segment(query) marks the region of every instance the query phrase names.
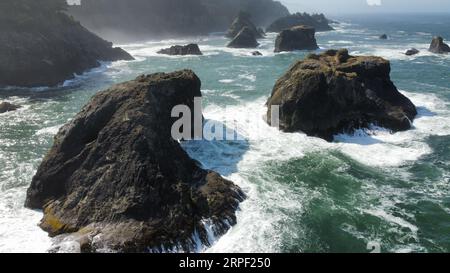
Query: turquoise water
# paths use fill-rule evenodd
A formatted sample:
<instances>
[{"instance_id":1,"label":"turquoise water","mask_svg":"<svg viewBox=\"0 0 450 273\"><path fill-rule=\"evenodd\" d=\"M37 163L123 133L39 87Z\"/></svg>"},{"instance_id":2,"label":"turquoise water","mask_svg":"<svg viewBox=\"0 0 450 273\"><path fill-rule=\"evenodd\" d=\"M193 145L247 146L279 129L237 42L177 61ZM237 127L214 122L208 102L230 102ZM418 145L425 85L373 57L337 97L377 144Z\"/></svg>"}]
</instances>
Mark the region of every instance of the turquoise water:
<instances>
[{"instance_id":1,"label":"turquoise water","mask_svg":"<svg viewBox=\"0 0 450 273\"><path fill-rule=\"evenodd\" d=\"M37 226L42 213L22 208L26 189L59 127L70 120L95 93L115 83L135 78L139 74L191 68L201 77L205 117L228 124L237 124L237 132L245 137L246 141L206 141L185 143L184 147L191 156L199 160L205 167L216 170L242 187L249 197L241 206L238 216L238 224L206 251L213 252L369 252L368 247L379 246L382 252L450 252L450 55L435 55L426 51L433 35L439 34L450 40L450 14L379 17L354 17L338 18L343 22L336 31L317 34L320 50L345 47L353 54L382 56L392 61L392 78L398 88L418 106L419 114L411 131L392 134L380 128L336 136L334 144L300 134L285 134L264 124L265 103L275 82L292 63L304 57L308 52L277 54L272 53L275 36L271 34L261 42L260 50L265 57L249 57L250 50L229 49L224 46L227 41L218 34L194 39L136 43L122 46L136 57L136 61L107 64L66 83L64 88L9 89L0 91L0 99L23 105L21 110L0 115L0 251L40 252L47 251L54 243ZM197 41L205 55L198 57L169 57L155 54L161 47ZM422 52L415 57L407 57L401 53L412 47L418 48ZM66 240L61 243L65 251L77 251L72 242ZM391 39L382 42L377 37L385 32Z\"/></svg>"}]
</instances>

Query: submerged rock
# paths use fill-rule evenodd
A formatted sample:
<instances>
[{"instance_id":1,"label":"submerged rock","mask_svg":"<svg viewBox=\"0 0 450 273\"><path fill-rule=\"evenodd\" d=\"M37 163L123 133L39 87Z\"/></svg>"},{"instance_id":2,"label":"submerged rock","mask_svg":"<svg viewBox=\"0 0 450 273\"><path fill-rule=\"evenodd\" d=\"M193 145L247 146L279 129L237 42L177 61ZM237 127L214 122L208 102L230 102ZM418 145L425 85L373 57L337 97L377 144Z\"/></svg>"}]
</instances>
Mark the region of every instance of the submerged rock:
<instances>
[{"instance_id":1,"label":"submerged rock","mask_svg":"<svg viewBox=\"0 0 450 273\"><path fill-rule=\"evenodd\" d=\"M227 47L234 48L256 48L259 44L256 39L253 32L250 28L246 27L244 27L236 36L227 46Z\"/></svg>"},{"instance_id":2,"label":"submerged rock","mask_svg":"<svg viewBox=\"0 0 450 273\"><path fill-rule=\"evenodd\" d=\"M263 54L262 53L258 51L255 51L251 53L253 57L254 56L263 56Z\"/></svg>"},{"instance_id":3,"label":"submerged rock","mask_svg":"<svg viewBox=\"0 0 450 273\"><path fill-rule=\"evenodd\" d=\"M196 44L190 44L183 46L177 45L158 51L158 54L175 55L203 55L198 45Z\"/></svg>"},{"instance_id":4,"label":"submerged rock","mask_svg":"<svg viewBox=\"0 0 450 273\"><path fill-rule=\"evenodd\" d=\"M310 136L316 136L331 141L336 133L351 132L355 129L367 127L372 123L396 131L403 131L411 128L411 122L417 114L416 108L410 100L400 93L390 79L390 62L379 57L368 57L350 56L347 50L330 50L320 55L311 55L293 65L286 74L279 79L275 85L272 94L267 103L269 108L268 117L272 117L271 106L280 105L280 129L287 132L301 131Z\"/></svg>"},{"instance_id":5,"label":"submerged rock","mask_svg":"<svg viewBox=\"0 0 450 273\"><path fill-rule=\"evenodd\" d=\"M95 95L91 100L72 121L60 129L54 140L53 146L42 162L27 192L26 207L34 209L43 209L45 214L39 226L52 236L68 233L73 233L84 236L82 248L93 252L106 249L123 252L143 252L151 249L170 248L176 245L187 252L196 246L192 238L195 233L204 245L208 245L208 236L203 222L210 222L215 235L223 235L236 221L235 212L244 195L238 187L215 172L201 169L196 161L192 160L171 135L171 128L175 120L171 115L172 107L183 104L193 110L194 97L201 97L200 80L191 70L170 73L158 73L139 77L134 80L116 85Z\"/></svg>"},{"instance_id":6,"label":"submerged rock","mask_svg":"<svg viewBox=\"0 0 450 273\"><path fill-rule=\"evenodd\" d=\"M450 52L450 47L448 44L444 43L444 39L442 37L438 36L439 37L434 37L431 43L429 50L430 52L439 54L448 53Z\"/></svg>"},{"instance_id":7,"label":"submerged rock","mask_svg":"<svg viewBox=\"0 0 450 273\"><path fill-rule=\"evenodd\" d=\"M66 80L74 78L74 74L80 74L89 69L100 66L100 61L133 60L132 56L120 48L114 48L112 44L102 39L89 31L71 18L63 11L66 5L65 1L54 1L54 5L44 4L39 1L4 1L0 6L0 86L20 86L24 87L47 86L54 86L62 83Z\"/></svg>"},{"instance_id":8,"label":"submerged rock","mask_svg":"<svg viewBox=\"0 0 450 273\"><path fill-rule=\"evenodd\" d=\"M287 30L284 30L277 36L275 44L275 52L291 51L298 50L314 50L318 49L317 42L315 36L315 29L311 27L305 26L297 26Z\"/></svg>"},{"instance_id":9,"label":"submerged rock","mask_svg":"<svg viewBox=\"0 0 450 273\"><path fill-rule=\"evenodd\" d=\"M259 29L255 26L251 20L251 15L245 12L240 12L236 19L234 20L229 29L226 35L229 38L234 39L244 28L248 28L251 33L252 33L254 38L257 39L261 38L264 36L262 32L261 34L261 29Z\"/></svg>"},{"instance_id":10,"label":"submerged rock","mask_svg":"<svg viewBox=\"0 0 450 273\"><path fill-rule=\"evenodd\" d=\"M415 55L421 52L417 49L413 48L410 49L405 52L405 55L410 56Z\"/></svg>"},{"instance_id":11,"label":"submerged rock","mask_svg":"<svg viewBox=\"0 0 450 273\"><path fill-rule=\"evenodd\" d=\"M4 102L0 103L0 114L3 113L17 110L18 109L22 107L20 106L18 106L7 102Z\"/></svg>"},{"instance_id":12,"label":"submerged rock","mask_svg":"<svg viewBox=\"0 0 450 273\"><path fill-rule=\"evenodd\" d=\"M381 34L383 35L379 36L379 39L383 40L387 40L388 38L387 34Z\"/></svg>"},{"instance_id":13,"label":"submerged rock","mask_svg":"<svg viewBox=\"0 0 450 273\"><path fill-rule=\"evenodd\" d=\"M286 29L289 29L296 26L303 25L313 27L317 31L330 31L334 29L328 24L333 22L329 20L322 14L315 14L311 15L306 13L294 13L296 14L289 15L278 19L269 26L266 30L268 32L280 32Z\"/></svg>"}]
</instances>

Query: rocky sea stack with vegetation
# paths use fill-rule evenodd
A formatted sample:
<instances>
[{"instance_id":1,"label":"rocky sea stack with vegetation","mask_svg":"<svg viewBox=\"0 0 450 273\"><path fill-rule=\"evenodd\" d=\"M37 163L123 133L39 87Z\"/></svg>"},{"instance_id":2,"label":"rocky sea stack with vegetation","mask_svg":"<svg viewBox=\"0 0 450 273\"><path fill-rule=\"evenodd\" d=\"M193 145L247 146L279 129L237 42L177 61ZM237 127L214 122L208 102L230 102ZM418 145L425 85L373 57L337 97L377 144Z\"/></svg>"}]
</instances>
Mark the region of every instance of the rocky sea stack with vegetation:
<instances>
[{"instance_id":1,"label":"rocky sea stack with vegetation","mask_svg":"<svg viewBox=\"0 0 450 273\"><path fill-rule=\"evenodd\" d=\"M0 5L0 86L22 86L26 87L45 86L54 86L74 77L74 74L80 74L89 69L99 66L101 61L130 60L134 58L120 48L114 48L111 43L100 38L86 29L65 12L67 4L64 0L43 0L39 1L25 0L1 0Z\"/></svg>"},{"instance_id":2,"label":"rocky sea stack with vegetation","mask_svg":"<svg viewBox=\"0 0 450 273\"><path fill-rule=\"evenodd\" d=\"M333 22L326 18L324 14L318 14L298 13L293 14L285 16L274 21L271 25L267 27L266 32L280 32L286 29L289 29L296 26L303 25L313 27L317 32L326 31L330 31L334 29L329 25Z\"/></svg>"},{"instance_id":3,"label":"rocky sea stack with vegetation","mask_svg":"<svg viewBox=\"0 0 450 273\"><path fill-rule=\"evenodd\" d=\"M177 105L185 105L193 111L195 97L201 97L199 78L190 69L171 73L158 73L139 77L134 80L116 85L105 91L97 93L73 120L60 129L54 140L54 144L39 167L27 192L26 207L45 210L40 226L52 236L70 233L80 241L82 251L100 251L104 249L122 252L135 252L158 251L172 249L192 251L209 244L209 236L222 236L236 221L235 212L245 195L238 187L215 172L202 169L197 162L190 158L177 141L172 138L171 129L175 119L171 117L171 110Z\"/></svg>"},{"instance_id":4,"label":"rocky sea stack with vegetation","mask_svg":"<svg viewBox=\"0 0 450 273\"><path fill-rule=\"evenodd\" d=\"M271 106L280 105L280 128L287 132L301 131L311 136L316 136L331 141L336 133L351 132L355 129L366 128L373 124L377 125L396 131L403 131L411 128L411 124L417 113L416 108L412 102L398 91L390 78L390 62L380 57L351 56L346 49L339 50L329 50L320 55L311 54L304 60L298 62L291 67L288 72L276 82L272 94L267 103L269 108L267 117L271 117Z\"/></svg>"}]
</instances>

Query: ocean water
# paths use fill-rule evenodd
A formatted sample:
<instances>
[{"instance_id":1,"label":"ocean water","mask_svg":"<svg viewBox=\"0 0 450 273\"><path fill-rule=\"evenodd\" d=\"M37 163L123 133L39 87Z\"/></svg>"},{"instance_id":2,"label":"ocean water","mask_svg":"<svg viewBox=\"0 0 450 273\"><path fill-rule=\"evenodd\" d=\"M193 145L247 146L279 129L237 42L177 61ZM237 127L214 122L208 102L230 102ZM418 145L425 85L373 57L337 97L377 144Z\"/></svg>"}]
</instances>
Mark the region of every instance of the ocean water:
<instances>
[{"instance_id":1,"label":"ocean water","mask_svg":"<svg viewBox=\"0 0 450 273\"><path fill-rule=\"evenodd\" d=\"M207 252L369 252L373 247L384 252L450 252L450 55L435 55L427 51L432 36L438 34L450 40L450 14L421 15L359 16L336 18L342 22L335 31L317 34L320 51L333 48L348 48L352 54L383 56L392 62L392 79L400 90L416 104L420 113L410 131L393 134L382 128L375 127L357 131L350 135L339 135L330 143L298 133L289 134L280 132L266 125L263 119L266 109L264 105L275 82L292 63L303 58L308 52L273 54L275 34L269 34L258 49L264 57L250 57L251 50L229 49L225 47L227 40L218 34L186 40L153 41L121 45L136 57L136 61L106 64L65 83L62 88L6 89L0 91L0 99L23 105L20 110L0 115L0 252L45 252L59 243L51 239L37 225L43 213L23 208L26 190L40 162L52 144L53 137L61 126L70 120L95 93L113 84L134 78L140 74L189 68L194 70L202 80L204 114L207 119L229 124L237 124L237 132L246 139L242 141L204 141L183 143L185 150L207 168L214 169L241 186L248 196L238 212L238 224L216 242ZM155 53L161 48L190 42L198 42L205 56L177 57L162 56ZM422 51L412 58L401 54L412 46ZM70 242L64 241L62 251L77 251ZM382 41L377 37L385 32L390 40Z\"/></svg>"}]
</instances>

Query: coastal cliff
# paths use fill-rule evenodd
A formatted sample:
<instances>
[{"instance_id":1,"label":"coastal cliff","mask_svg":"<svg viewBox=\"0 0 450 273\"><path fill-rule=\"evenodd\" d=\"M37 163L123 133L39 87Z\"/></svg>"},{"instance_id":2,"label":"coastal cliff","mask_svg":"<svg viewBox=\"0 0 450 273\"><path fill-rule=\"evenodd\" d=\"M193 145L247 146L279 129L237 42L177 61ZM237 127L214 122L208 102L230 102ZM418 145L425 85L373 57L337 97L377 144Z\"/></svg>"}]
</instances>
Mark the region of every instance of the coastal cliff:
<instances>
[{"instance_id":1,"label":"coastal cliff","mask_svg":"<svg viewBox=\"0 0 450 273\"><path fill-rule=\"evenodd\" d=\"M252 21L258 26L265 26L279 18L289 15L288 9L279 2L270 0L145 0L82 0L80 5L69 7L69 13L91 30L107 39L125 41L176 36L192 36L225 31L241 11L246 12L251 15Z\"/></svg>"},{"instance_id":2,"label":"coastal cliff","mask_svg":"<svg viewBox=\"0 0 450 273\"><path fill-rule=\"evenodd\" d=\"M89 69L99 66L101 61L132 60L132 56L120 48L114 48L111 43L102 39L89 31L65 12L67 5L64 0L44 0L40 1L26 0L1 0L0 5L0 86L21 86L25 87L46 86L54 86L74 77L74 74L80 74Z\"/></svg>"}]
</instances>

